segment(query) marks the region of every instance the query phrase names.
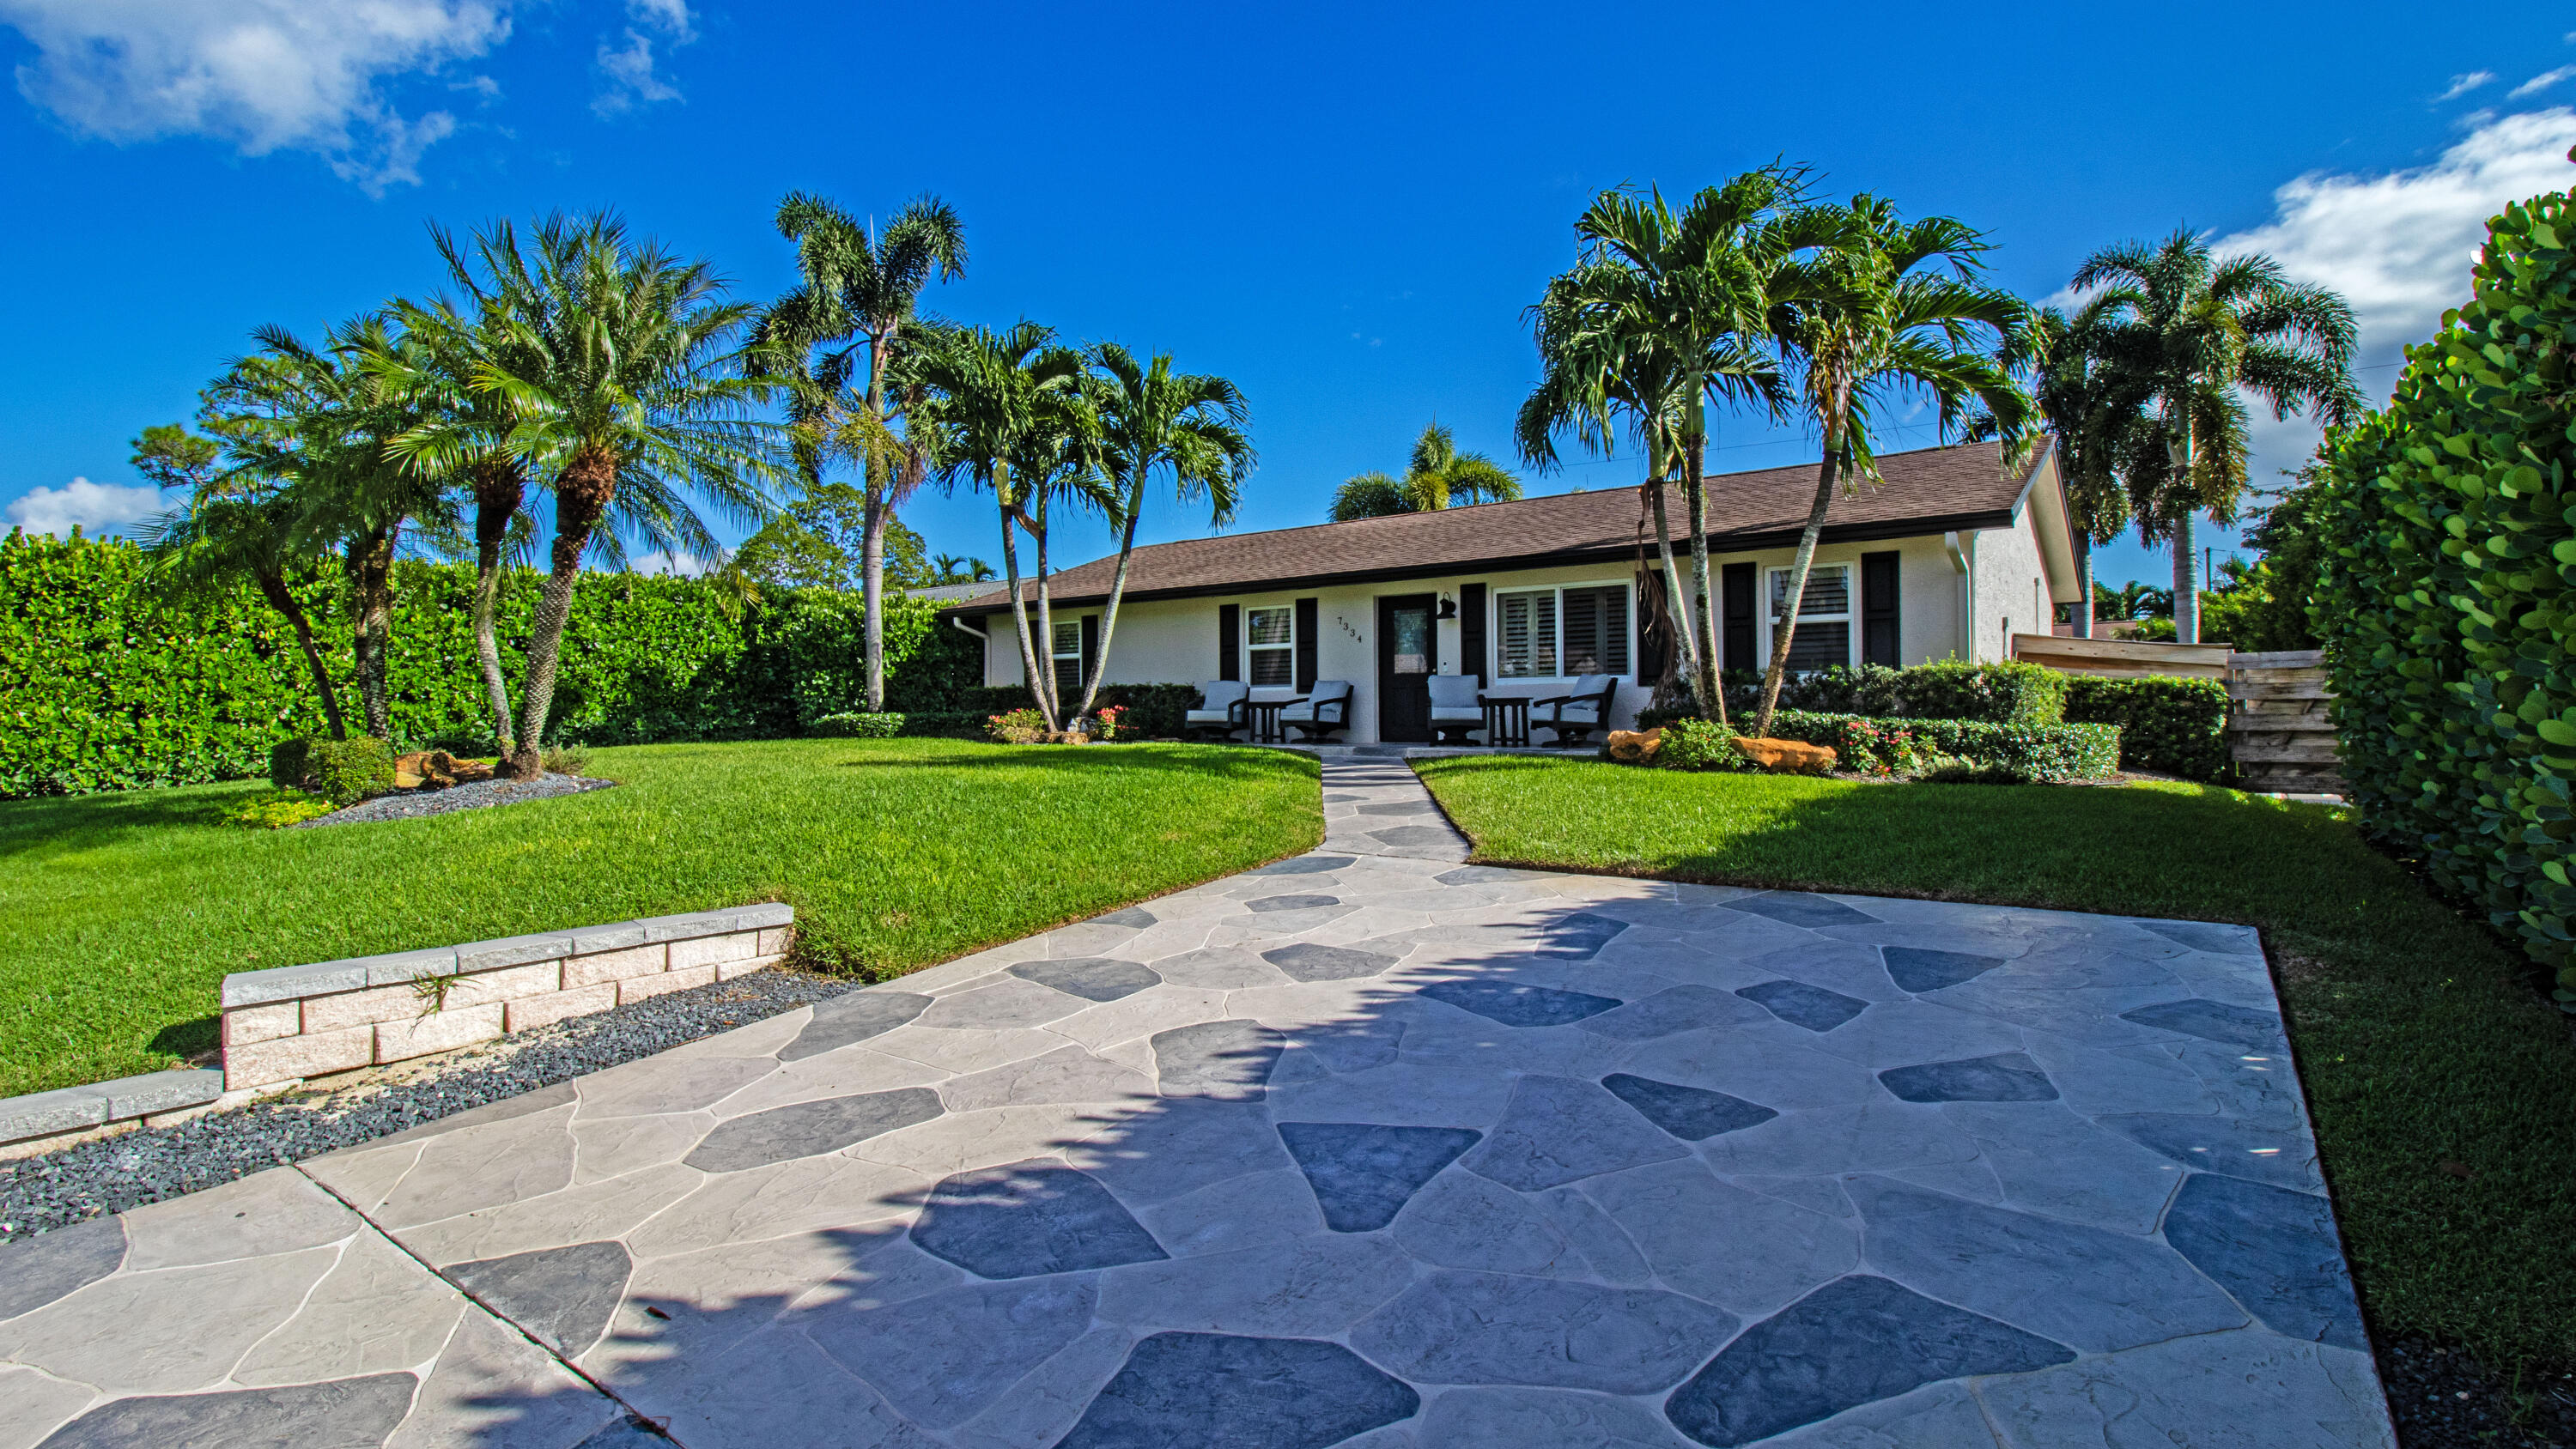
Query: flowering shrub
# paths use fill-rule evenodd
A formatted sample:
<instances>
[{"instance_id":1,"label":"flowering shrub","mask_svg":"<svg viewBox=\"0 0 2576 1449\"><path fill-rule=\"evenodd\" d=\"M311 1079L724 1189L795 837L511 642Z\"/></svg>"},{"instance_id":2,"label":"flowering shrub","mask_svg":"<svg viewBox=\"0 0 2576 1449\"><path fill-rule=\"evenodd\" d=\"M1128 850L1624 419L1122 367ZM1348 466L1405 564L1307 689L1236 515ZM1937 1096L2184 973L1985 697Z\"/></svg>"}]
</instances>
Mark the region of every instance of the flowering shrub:
<instances>
[{"instance_id":1,"label":"flowering shrub","mask_svg":"<svg viewBox=\"0 0 2576 1449\"><path fill-rule=\"evenodd\" d=\"M1914 775L1933 766L1942 757L1930 744L1902 721L1848 718L1827 731L1834 737L1824 742L1835 748L1840 765L1848 771L1879 776Z\"/></svg>"},{"instance_id":2,"label":"flowering shrub","mask_svg":"<svg viewBox=\"0 0 2576 1449\"><path fill-rule=\"evenodd\" d=\"M1110 741L1118 737L1124 725L1124 717L1128 710L1127 706L1113 705L1098 710L1091 718L1090 735L1096 741Z\"/></svg>"},{"instance_id":3,"label":"flowering shrub","mask_svg":"<svg viewBox=\"0 0 2576 1449\"><path fill-rule=\"evenodd\" d=\"M1044 743L1048 735L1044 718L1035 707L1024 707L988 717L986 731L996 741L1015 744Z\"/></svg>"}]
</instances>

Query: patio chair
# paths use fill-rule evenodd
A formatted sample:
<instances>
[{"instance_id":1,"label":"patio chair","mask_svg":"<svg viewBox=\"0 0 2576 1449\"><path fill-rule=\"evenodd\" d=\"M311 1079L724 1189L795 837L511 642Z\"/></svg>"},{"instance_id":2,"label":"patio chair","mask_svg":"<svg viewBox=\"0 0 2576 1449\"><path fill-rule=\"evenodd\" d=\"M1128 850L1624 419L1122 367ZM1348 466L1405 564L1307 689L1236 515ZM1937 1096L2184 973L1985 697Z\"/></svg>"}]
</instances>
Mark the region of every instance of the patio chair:
<instances>
[{"instance_id":1,"label":"patio chair","mask_svg":"<svg viewBox=\"0 0 2576 1449\"><path fill-rule=\"evenodd\" d=\"M1230 740L1235 732L1247 728L1250 687L1242 681L1210 681L1201 685L1202 699L1199 706L1186 712L1184 721L1186 733Z\"/></svg>"},{"instance_id":2,"label":"patio chair","mask_svg":"<svg viewBox=\"0 0 2576 1449\"><path fill-rule=\"evenodd\" d=\"M1430 722L1437 743L1462 745L1470 743L1469 734L1484 728L1480 683L1473 675L1428 675Z\"/></svg>"},{"instance_id":3,"label":"patio chair","mask_svg":"<svg viewBox=\"0 0 2576 1449\"><path fill-rule=\"evenodd\" d=\"M1354 690L1350 682L1339 680L1318 680L1305 700L1292 704L1280 712L1279 721L1283 727L1297 731L1306 743L1320 743L1347 729Z\"/></svg>"},{"instance_id":4,"label":"patio chair","mask_svg":"<svg viewBox=\"0 0 2576 1449\"><path fill-rule=\"evenodd\" d=\"M1618 684L1617 675L1585 675L1578 677L1568 694L1532 701L1532 725L1552 729L1556 736L1551 745L1559 748L1580 745L1588 735L1605 727ZM1553 706L1552 711L1543 718L1539 713L1541 706Z\"/></svg>"}]
</instances>

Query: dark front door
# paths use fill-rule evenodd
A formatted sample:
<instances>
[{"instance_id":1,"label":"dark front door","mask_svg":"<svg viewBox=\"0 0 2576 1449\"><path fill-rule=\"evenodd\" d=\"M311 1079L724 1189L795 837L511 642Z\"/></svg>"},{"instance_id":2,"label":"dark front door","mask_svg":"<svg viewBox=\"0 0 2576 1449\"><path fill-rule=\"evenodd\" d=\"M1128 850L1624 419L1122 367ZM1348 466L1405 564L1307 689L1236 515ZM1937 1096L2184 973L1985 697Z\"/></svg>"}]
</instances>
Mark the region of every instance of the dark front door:
<instances>
[{"instance_id":1,"label":"dark front door","mask_svg":"<svg viewBox=\"0 0 2576 1449\"><path fill-rule=\"evenodd\" d=\"M1379 739L1394 742L1428 742L1434 737L1430 726L1427 678L1438 670L1435 595L1382 596L1378 601L1379 703Z\"/></svg>"}]
</instances>

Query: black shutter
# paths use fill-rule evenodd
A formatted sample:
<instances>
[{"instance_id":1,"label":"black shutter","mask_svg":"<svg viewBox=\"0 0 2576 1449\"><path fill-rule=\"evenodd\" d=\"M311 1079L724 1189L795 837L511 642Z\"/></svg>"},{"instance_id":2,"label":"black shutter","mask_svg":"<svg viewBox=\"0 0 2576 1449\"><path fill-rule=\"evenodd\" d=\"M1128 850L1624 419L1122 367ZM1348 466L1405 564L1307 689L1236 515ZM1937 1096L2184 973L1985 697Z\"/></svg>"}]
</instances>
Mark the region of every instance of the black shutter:
<instances>
[{"instance_id":1,"label":"black shutter","mask_svg":"<svg viewBox=\"0 0 2576 1449\"><path fill-rule=\"evenodd\" d=\"M1720 599L1723 611L1722 632L1723 636L1722 667L1731 670L1757 670L1755 621L1757 572L1755 563L1745 562L1722 565Z\"/></svg>"},{"instance_id":2,"label":"black shutter","mask_svg":"<svg viewBox=\"0 0 2576 1449\"><path fill-rule=\"evenodd\" d=\"M1295 690L1302 694L1312 692L1316 682L1318 662L1319 600L1315 598L1300 598L1295 601Z\"/></svg>"},{"instance_id":3,"label":"black shutter","mask_svg":"<svg viewBox=\"0 0 2576 1449\"><path fill-rule=\"evenodd\" d=\"M1084 679L1089 680L1098 658L1100 629L1100 616L1086 614L1080 619L1081 631L1080 637L1081 663Z\"/></svg>"},{"instance_id":4,"label":"black shutter","mask_svg":"<svg viewBox=\"0 0 2576 1449\"><path fill-rule=\"evenodd\" d=\"M1487 585L1481 582L1461 584L1459 591L1461 654L1461 673L1475 676L1480 686L1488 682L1489 663L1487 644Z\"/></svg>"},{"instance_id":5,"label":"black shutter","mask_svg":"<svg viewBox=\"0 0 2576 1449\"><path fill-rule=\"evenodd\" d=\"M1889 551L1862 554L1861 563L1862 662L1901 668L1899 616L1899 552Z\"/></svg>"},{"instance_id":6,"label":"black shutter","mask_svg":"<svg viewBox=\"0 0 2576 1449\"><path fill-rule=\"evenodd\" d=\"M1638 625L1638 650L1636 680L1639 685L1651 685L1660 679L1666 667L1664 642L1658 631L1648 628L1649 621L1664 618L1669 614L1669 595L1662 571L1650 570L1647 575L1652 597L1638 600L1635 615ZM1684 621L1669 620L1671 627L1684 627Z\"/></svg>"},{"instance_id":7,"label":"black shutter","mask_svg":"<svg viewBox=\"0 0 2576 1449\"><path fill-rule=\"evenodd\" d=\"M1233 604L1222 604L1218 612L1219 643L1218 654L1218 679L1229 681L1239 680L1241 676L1240 653L1240 606Z\"/></svg>"}]
</instances>

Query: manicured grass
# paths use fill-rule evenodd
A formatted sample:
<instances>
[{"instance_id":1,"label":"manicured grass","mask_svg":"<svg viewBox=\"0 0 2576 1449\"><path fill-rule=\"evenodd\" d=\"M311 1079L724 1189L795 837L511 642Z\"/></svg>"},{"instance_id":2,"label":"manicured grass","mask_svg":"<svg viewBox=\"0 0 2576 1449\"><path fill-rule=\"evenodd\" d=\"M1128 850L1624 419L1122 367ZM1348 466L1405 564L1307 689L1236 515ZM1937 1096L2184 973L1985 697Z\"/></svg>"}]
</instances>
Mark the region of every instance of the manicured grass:
<instances>
[{"instance_id":1,"label":"manicured grass","mask_svg":"<svg viewBox=\"0 0 2576 1449\"><path fill-rule=\"evenodd\" d=\"M2341 813L2193 785L2092 788L1864 784L1793 777L1682 774L1576 760L1465 756L1421 763L1420 772L1484 861L1642 874L1678 879L2250 923L2260 928L2278 982L2350 1256L2376 1333L2421 1332L2463 1343L2501 1369L2576 1365L2576 1055L2566 1020L2525 985L2516 956L2370 847Z\"/></svg>"},{"instance_id":2,"label":"manicured grass","mask_svg":"<svg viewBox=\"0 0 2576 1449\"><path fill-rule=\"evenodd\" d=\"M619 789L409 821L266 832L220 824L223 809L268 788L254 782L0 804L0 1096L159 1069L213 1045L218 984L225 973L775 899L797 905L807 961L884 977L1313 847L1322 835L1315 765L1285 753L1195 746L1009 747L964 742L808 740L599 749L589 772L623 782Z\"/></svg>"}]
</instances>

